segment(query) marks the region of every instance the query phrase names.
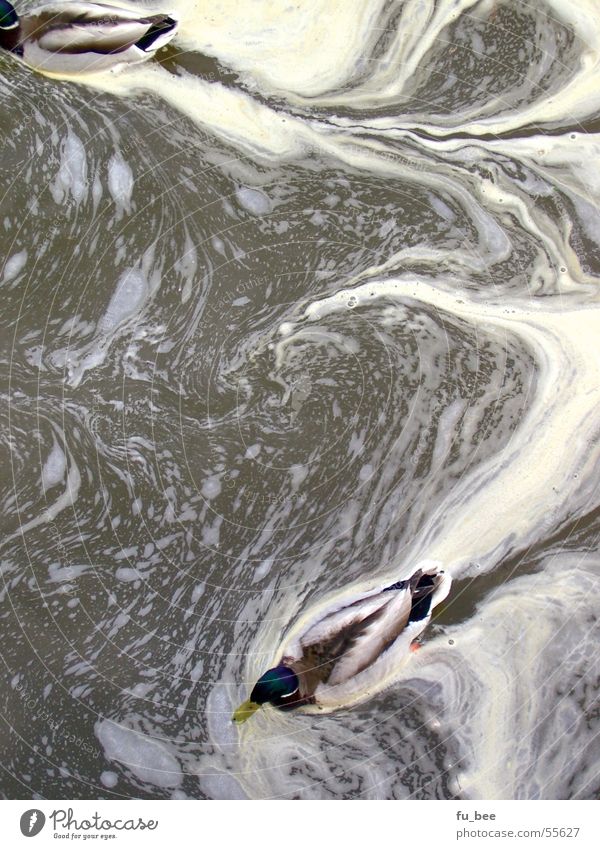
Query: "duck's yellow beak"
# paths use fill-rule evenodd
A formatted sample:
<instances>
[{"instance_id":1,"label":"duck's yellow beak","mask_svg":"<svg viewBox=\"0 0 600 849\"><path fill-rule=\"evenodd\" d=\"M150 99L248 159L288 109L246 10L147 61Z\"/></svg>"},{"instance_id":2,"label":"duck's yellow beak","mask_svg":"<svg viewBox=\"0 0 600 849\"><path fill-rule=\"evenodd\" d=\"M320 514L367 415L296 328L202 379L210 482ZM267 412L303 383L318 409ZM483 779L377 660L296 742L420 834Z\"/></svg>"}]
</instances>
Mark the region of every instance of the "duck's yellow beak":
<instances>
[{"instance_id":1,"label":"duck's yellow beak","mask_svg":"<svg viewBox=\"0 0 600 849\"><path fill-rule=\"evenodd\" d=\"M233 721L241 724L251 717L261 706L260 704L247 700L236 709L232 717Z\"/></svg>"}]
</instances>

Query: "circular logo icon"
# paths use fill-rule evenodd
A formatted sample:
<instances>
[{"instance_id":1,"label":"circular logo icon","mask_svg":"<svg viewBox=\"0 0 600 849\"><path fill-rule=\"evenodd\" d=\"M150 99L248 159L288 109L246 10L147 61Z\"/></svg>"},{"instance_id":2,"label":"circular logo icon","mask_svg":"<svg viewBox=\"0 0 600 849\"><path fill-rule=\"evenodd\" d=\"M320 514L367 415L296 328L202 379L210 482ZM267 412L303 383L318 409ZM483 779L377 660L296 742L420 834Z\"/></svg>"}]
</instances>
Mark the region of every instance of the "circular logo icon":
<instances>
[{"instance_id":1,"label":"circular logo icon","mask_svg":"<svg viewBox=\"0 0 600 849\"><path fill-rule=\"evenodd\" d=\"M38 835L44 827L45 821L45 815L40 809L31 809L23 813L20 819L20 828L23 835L28 837L32 837Z\"/></svg>"}]
</instances>

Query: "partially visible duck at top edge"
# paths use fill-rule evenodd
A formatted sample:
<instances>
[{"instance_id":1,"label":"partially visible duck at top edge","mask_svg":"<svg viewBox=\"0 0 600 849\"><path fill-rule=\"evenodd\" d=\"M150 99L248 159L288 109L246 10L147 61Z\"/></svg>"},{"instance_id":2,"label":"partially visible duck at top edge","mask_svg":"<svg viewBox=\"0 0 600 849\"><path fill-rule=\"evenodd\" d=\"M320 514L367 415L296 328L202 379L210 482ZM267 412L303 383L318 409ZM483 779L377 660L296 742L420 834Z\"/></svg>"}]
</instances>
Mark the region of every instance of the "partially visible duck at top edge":
<instances>
[{"instance_id":1,"label":"partially visible duck at top edge","mask_svg":"<svg viewBox=\"0 0 600 849\"><path fill-rule=\"evenodd\" d=\"M62 74L83 74L116 68L123 65L145 61L171 40L176 33L177 21L169 14L139 14L132 10L98 3L74 2L55 3L39 7L20 18L8 0L0 0L0 47L14 54L33 69L44 72Z\"/></svg>"}]
</instances>

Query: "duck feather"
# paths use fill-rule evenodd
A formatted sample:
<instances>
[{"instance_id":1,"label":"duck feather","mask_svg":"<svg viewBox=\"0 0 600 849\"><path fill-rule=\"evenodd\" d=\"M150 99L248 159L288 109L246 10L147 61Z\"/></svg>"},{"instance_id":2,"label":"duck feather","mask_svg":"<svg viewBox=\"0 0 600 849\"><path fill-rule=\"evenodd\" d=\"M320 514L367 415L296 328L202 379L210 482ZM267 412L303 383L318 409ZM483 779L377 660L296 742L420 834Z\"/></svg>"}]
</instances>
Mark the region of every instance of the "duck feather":
<instances>
[{"instance_id":1,"label":"duck feather","mask_svg":"<svg viewBox=\"0 0 600 849\"><path fill-rule=\"evenodd\" d=\"M333 668L327 682L331 686L343 683L357 675L363 670L375 662L382 653L402 632L406 628L412 607L412 595L408 588L390 593L391 599L375 613L362 622L363 627L352 635L348 647Z\"/></svg>"},{"instance_id":2,"label":"duck feather","mask_svg":"<svg viewBox=\"0 0 600 849\"><path fill-rule=\"evenodd\" d=\"M164 20L164 16L159 15L136 18L132 11L98 4L83 5L71 3L67 9L59 5L42 7L22 22L21 39L36 41L40 48L51 53L75 54L92 52L113 54L124 51L132 47L145 36L152 27Z\"/></svg>"},{"instance_id":3,"label":"duck feather","mask_svg":"<svg viewBox=\"0 0 600 849\"><path fill-rule=\"evenodd\" d=\"M327 642L339 632L359 623L378 610L389 603L391 597L377 594L370 597L362 599L348 606L335 611L313 625L300 639L300 643L303 648L319 643Z\"/></svg>"}]
</instances>

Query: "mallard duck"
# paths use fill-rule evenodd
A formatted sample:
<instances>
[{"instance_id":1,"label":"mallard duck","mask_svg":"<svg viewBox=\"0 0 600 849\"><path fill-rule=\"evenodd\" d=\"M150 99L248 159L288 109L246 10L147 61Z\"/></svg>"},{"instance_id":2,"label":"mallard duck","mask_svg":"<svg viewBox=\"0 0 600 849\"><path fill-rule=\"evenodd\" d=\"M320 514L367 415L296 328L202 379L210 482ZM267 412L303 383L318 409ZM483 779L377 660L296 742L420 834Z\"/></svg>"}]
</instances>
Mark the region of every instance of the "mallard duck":
<instances>
[{"instance_id":1,"label":"mallard duck","mask_svg":"<svg viewBox=\"0 0 600 849\"><path fill-rule=\"evenodd\" d=\"M294 630L297 634L289 639L276 666L264 673L254 687L248 700L238 707L233 716L233 722L243 723L266 702L285 712L308 705L329 709L343 706L366 696L376 681L386 677L408 651L417 645L417 638L430 622L432 609L449 593L450 577L436 564L419 567L411 577L388 586L372 589L343 603L334 604Z\"/></svg>"},{"instance_id":2,"label":"mallard duck","mask_svg":"<svg viewBox=\"0 0 600 849\"><path fill-rule=\"evenodd\" d=\"M178 22L168 14L137 15L133 10L86 2L65 2L41 6L22 18L18 17L12 5L6 0L0 0L0 47L18 56L28 65L37 70L53 73L75 74L106 70L124 64L141 62L152 56L174 36Z\"/></svg>"}]
</instances>

